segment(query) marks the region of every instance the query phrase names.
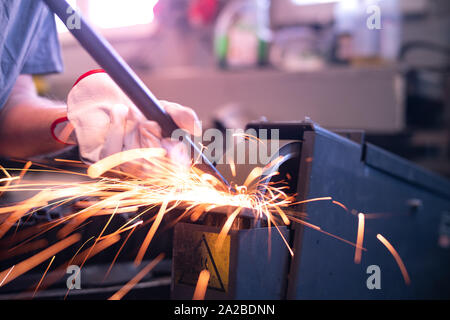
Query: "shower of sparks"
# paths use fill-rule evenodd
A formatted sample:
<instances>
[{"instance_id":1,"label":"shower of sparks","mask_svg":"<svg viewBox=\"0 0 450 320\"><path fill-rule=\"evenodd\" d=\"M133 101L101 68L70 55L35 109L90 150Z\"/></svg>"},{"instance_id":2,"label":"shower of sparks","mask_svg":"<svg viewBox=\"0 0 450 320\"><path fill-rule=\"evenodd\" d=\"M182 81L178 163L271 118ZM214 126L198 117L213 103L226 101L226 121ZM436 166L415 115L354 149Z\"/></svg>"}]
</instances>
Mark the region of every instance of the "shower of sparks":
<instances>
[{"instance_id":1,"label":"shower of sparks","mask_svg":"<svg viewBox=\"0 0 450 320\"><path fill-rule=\"evenodd\" d=\"M364 232L364 228L365 222L363 213L359 213L358 216L358 226L357 241L357 245L355 251L354 262L358 265L361 261L362 252L361 249L363 245Z\"/></svg>"},{"instance_id":2,"label":"shower of sparks","mask_svg":"<svg viewBox=\"0 0 450 320\"><path fill-rule=\"evenodd\" d=\"M406 284L409 285L411 281L406 268L400 256L393 246L392 246L390 242L380 234L377 234L377 238L390 252L394 258L399 267L403 277Z\"/></svg>"},{"instance_id":3,"label":"shower of sparks","mask_svg":"<svg viewBox=\"0 0 450 320\"><path fill-rule=\"evenodd\" d=\"M10 273L9 277L5 277L6 271L0 272L0 278L4 278L4 282L2 285L6 284L19 276L32 269L56 254L79 241L81 237L78 233L60 241L52 246L25 260L16 265L12 272L8 271Z\"/></svg>"},{"instance_id":4,"label":"shower of sparks","mask_svg":"<svg viewBox=\"0 0 450 320\"><path fill-rule=\"evenodd\" d=\"M151 223L151 227L138 251L135 261L137 266L141 263L160 225L166 214L177 208L183 211L182 217L195 221L201 218L203 214L221 208L233 208L235 213L226 219L221 234L222 239L227 234L240 212L245 211L253 214L255 219L266 219L270 225L286 224L290 222L282 210L292 204L295 197L284 192L285 186L276 186L266 181L271 177L264 176L264 168L256 168L249 175L243 185L236 185L234 191L230 191L216 177L201 171L194 165L187 167L171 160L162 148L150 148L125 151L105 158L87 168L87 173L73 172L39 164L43 169L31 168L32 163L28 161L22 169L0 168L6 177L1 181L0 192L34 192L33 196L23 201L0 207L0 238L5 238L12 227L16 228L17 234L7 238L12 247L7 251L11 256L37 248L43 248L46 244L39 237L54 229L60 241L17 264L14 269L1 270L0 279L6 284L79 241L81 236L75 232L83 227L94 216L109 215L108 221L96 236L84 242L69 262L83 266L88 259L120 240L121 233L129 232L127 239L136 228ZM32 227L33 232L22 233L28 228L18 229L19 222L28 220L35 213L43 209L52 210L67 203L72 203L76 210L52 221ZM134 213L134 216L116 230L107 230L114 216L123 213ZM61 174L62 179L27 180L26 172ZM60 159L55 160L79 168L84 166L82 162ZM83 181L63 178L71 174L82 177ZM110 271L123 247L123 242L108 271ZM9 173L19 171L17 177ZM80 252L85 245L85 250Z\"/></svg>"},{"instance_id":5,"label":"shower of sparks","mask_svg":"<svg viewBox=\"0 0 450 320\"><path fill-rule=\"evenodd\" d=\"M6 177L1 180L0 195L6 192L34 192L33 196L23 201L6 206L0 207L0 238L5 238L12 246L7 252L12 256L35 249L47 248L5 270L0 270L1 286L8 283L59 253L80 242L81 236L78 232L95 216L109 216L108 221L98 234L85 241L67 262L55 268L56 272L64 270L67 265L74 264L83 266L87 260L120 241L123 233L128 232L106 273L107 278L125 244L136 229L152 223L135 257L135 264L140 265L164 218L175 209L182 213L174 223L182 219L198 220L206 213L228 208L228 213L215 245L219 247L232 228L234 221L241 215L252 215L256 219L266 220L269 227L274 226L293 257L294 253L278 226L286 226L293 222L299 223L356 247L357 252L364 250L358 228L358 240L356 244L325 231L318 226L303 220L306 214L287 209L292 206L326 200L349 211L343 204L328 196L296 201L296 196L286 193L286 185L270 183L269 179L279 173L268 170L284 159L279 157L264 168L256 167L250 172L243 185L234 185L231 190L215 177L198 169L194 163L190 168L167 157L165 150L160 148L148 148L125 151L109 156L90 166L78 161L59 159L54 160L78 168L88 168L86 173L55 168L42 164L37 164L44 169L31 169L32 163L28 161L22 169L0 168ZM52 210L65 204L73 204L76 210L52 221L30 228L18 229L20 222L31 218L33 214L43 209ZM120 299L158 263L164 258L161 254L109 299ZM45 180L26 180L27 172L60 174L63 179ZM124 213L133 214L122 226L112 231L108 229L113 217ZM209 274L205 270L200 275L198 285L198 297L203 298L209 279ZM49 276L43 281L53 262L53 257L35 291L45 289L58 279ZM54 229L59 241L50 246L37 238ZM68 175L82 177L82 181L64 178ZM233 162L229 167L234 177L237 171ZM13 237L6 237L13 226L16 230ZM17 176L10 175L14 171L19 171ZM271 174L265 176L266 169Z\"/></svg>"},{"instance_id":6,"label":"shower of sparks","mask_svg":"<svg viewBox=\"0 0 450 320\"><path fill-rule=\"evenodd\" d=\"M199 276L194 292L192 300L204 300L206 292L210 277L210 272L207 270L202 270L199 275Z\"/></svg>"}]
</instances>

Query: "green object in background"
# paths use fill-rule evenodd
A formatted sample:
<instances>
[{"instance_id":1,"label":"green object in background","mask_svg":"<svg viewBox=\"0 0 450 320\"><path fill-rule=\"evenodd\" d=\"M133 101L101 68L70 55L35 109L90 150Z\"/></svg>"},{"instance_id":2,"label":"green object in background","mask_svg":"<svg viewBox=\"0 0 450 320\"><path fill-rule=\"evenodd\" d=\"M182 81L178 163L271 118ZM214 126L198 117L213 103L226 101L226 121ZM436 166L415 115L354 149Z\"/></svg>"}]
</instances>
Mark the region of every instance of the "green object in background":
<instances>
[{"instance_id":1,"label":"green object in background","mask_svg":"<svg viewBox=\"0 0 450 320\"><path fill-rule=\"evenodd\" d=\"M220 14L215 25L214 38L214 52L220 68L242 68L262 66L268 64L270 34L269 21L269 4L268 0L235 0L227 4Z\"/></svg>"},{"instance_id":2,"label":"green object in background","mask_svg":"<svg viewBox=\"0 0 450 320\"><path fill-rule=\"evenodd\" d=\"M227 64L227 60L228 42L228 37L225 35L221 35L215 39L215 53L218 59L219 66L223 68L226 68Z\"/></svg>"},{"instance_id":3,"label":"green object in background","mask_svg":"<svg viewBox=\"0 0 450 320\"><path fill-rule=\"evenodd\" d=\"M258 46L258 64L261 66L266 65L268 62L269 42L259 39Z\"/></svg>"}]
</instances>

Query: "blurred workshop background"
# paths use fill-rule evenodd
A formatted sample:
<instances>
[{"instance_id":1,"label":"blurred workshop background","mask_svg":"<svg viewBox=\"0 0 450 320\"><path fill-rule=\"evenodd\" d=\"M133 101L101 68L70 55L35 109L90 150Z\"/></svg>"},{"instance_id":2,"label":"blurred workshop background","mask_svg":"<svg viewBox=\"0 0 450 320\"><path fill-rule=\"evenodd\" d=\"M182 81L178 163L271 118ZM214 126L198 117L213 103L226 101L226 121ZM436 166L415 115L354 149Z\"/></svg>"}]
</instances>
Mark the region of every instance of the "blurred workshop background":
<instances>
[{"instance_id":1,"label":"blurred workshop background","mask_svg":"<svg viewBox=\"0 0 450 320\"><path fill-rule=\"evenodd\" d=\"M77 6L84 16L101 31L150 88L158 98L177 102L195 108L205 127L242 128L251 120L267 119L271 121L302 120L308 117L327 129L351 129L364 130L367 140L450 178L450 83L449 79L450 35L450 1L444 0L198 0L72 0L72 4ZM78 44L61 22L57 21L65 66L65 73L36 79L43 95L64 100L75 80L83 73L98 66Z\"/></svg>"}]
</instances>

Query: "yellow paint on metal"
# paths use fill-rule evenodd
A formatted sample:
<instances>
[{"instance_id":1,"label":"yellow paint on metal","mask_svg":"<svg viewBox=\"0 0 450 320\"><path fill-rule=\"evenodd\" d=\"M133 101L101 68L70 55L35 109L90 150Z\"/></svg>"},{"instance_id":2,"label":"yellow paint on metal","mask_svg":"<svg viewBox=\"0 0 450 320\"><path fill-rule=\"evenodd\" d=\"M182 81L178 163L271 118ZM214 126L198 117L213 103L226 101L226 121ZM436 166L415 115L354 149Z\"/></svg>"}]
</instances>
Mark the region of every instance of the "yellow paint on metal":
<instances>
[{"instance_id":1,"label":"yellow paint on metal","mask_svg":"<svg viewBox=\"0 0 450 320\"><path fill-rule=\"evenodd\" d=\"M230 251L230 236L228 235L224 241L222 247L218 250L215 245L218 237L218 233L203 233L204 237L204 242L202 248L202 257L205 257L206 265L205 264L206 269L210 272L210 276L209 287L218 289L222 289L221 282L226 293L228 291L229 277ZM212 260L206 247L206 243L208 243Z\"/></svg>"},{"instance_id":2,"label":"yellow paint on metal","mask_svg":"<svg viewBox=\"0 0 450 320\"><path fill-rule=\"evenodd\" d=\"M188 236L183 237L183 248L193 248L187 252L183 250L180 254L179 259L182 265L176 266L175 273L176 283L183 284L195 285L201 271L205 269L210 272L210 278L208 286L210 288L225 292L228 292L229 280L229 273L231 240L228 234L220 248L216 248L216 242L218 237L218 233L191 231Z\"/></svg>"}]
</instances>

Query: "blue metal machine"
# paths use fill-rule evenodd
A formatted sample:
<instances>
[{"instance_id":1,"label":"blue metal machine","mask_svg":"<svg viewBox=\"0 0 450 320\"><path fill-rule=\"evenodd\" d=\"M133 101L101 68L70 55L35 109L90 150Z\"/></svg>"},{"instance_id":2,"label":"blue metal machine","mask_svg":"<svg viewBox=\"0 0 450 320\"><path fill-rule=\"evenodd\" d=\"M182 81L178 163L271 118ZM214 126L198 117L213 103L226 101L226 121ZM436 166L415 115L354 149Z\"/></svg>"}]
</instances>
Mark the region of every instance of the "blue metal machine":
<instances>
[{"instance_id":1,"label":"blue metal machine","mask_svg":"<svg viewBox=\"0 0 450 320\"><path fill-rule=\"evenodd\" d=\"M221 227L221 222L204 220L203 224L182 223L175 227L173 257L172 298L191 298L199 271L203 268L210 270L211 280L205 298L216 299L435 299L450 299L450 249L448 245L450 234L450 185L449 181L364 141L364 135L347 133L336 134L308 122L290 123L253 123L247 127L255 129L279 129L280 139L292 141L289 152L296 154L279 169L282 174L288 173L297 179L291 179L291 192L297 194L298 200L302 200L328 196L346 206L348 210L330 201L309 202L293 209L298 212L306 212L308 222L318 226L324 231L352 242L356 242L358 226L357 212L365 213L365 231L361 264L354 263L354 247L327 234L296 223L282 229L289 240L295 254L292 258L274 227L270 235L270 242L267 227L256 227L251 223L242 223L230 232L230 242L225 251L217 252L208 249ZM381 234L394 246L404 263L411 281L407 284L393 256L377 238L377 234ZM367 283L372 281L376 269L379 289Z\"/></svg>"}]
</instances>

